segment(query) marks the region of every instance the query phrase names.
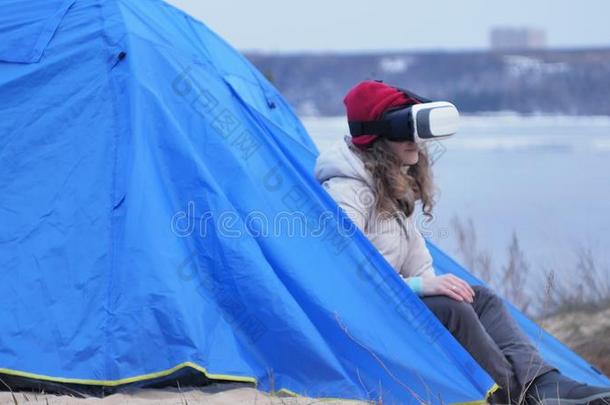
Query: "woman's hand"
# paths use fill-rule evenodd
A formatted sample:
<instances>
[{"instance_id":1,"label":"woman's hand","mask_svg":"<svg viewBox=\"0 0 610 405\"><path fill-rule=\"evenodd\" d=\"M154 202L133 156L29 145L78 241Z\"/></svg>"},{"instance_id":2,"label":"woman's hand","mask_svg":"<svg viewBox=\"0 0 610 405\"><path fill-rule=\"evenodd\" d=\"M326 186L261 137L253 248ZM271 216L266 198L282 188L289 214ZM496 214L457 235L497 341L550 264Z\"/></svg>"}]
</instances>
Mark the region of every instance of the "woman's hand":
<instances>
[{"instance_id":1,"label":"woman's hand","mask_svg":"<svg viewBox=\"0 0 610 405\"><path fill-rule=\"evenodd\" d=\"M445 275L435 276L422 280L422 291L423 295L445 295L459 301L465 301L472 303L475 293L471 287L467 282L452 274L443 274Z\"/></svg>"}]
</instances>

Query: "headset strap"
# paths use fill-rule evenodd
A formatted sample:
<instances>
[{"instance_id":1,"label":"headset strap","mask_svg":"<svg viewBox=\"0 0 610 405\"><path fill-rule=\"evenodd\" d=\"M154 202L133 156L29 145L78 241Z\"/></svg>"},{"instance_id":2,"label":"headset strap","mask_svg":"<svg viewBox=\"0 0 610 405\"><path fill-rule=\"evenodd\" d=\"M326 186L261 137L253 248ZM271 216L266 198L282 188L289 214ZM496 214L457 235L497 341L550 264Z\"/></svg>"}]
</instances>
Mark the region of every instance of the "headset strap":
<instances>
[{"instance_id":1,"label":"headset strap","mask_svg":"<svg viewBox=\"0 0 610 405\"><path fill-rule=\"evenodd\" d=\"M377 120L373 121L348 121L351 136L371 135L376 134L381 134L385 132L389 129L389 123L383 120Z\"/></svg>"}]
</instances>

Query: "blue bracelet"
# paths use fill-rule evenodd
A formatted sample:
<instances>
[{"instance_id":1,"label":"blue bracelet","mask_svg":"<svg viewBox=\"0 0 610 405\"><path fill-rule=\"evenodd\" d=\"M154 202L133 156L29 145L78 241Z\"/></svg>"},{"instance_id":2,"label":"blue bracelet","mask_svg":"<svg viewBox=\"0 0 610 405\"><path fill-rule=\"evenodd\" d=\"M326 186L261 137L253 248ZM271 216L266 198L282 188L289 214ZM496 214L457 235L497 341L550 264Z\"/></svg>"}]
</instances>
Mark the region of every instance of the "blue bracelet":
<instances>
[{"instance_id":1,"label":"blue bracelet","mask_svg":"<svg viewBox=\"0 0 610 405\"><path fill-rule=\"evenodd\" d=\"M422 292L422 277L416 276L418 277L411 277L407 279L406 278L406 282L412 290L416 294L421 296Z\"/></svg>"}]
</instances>

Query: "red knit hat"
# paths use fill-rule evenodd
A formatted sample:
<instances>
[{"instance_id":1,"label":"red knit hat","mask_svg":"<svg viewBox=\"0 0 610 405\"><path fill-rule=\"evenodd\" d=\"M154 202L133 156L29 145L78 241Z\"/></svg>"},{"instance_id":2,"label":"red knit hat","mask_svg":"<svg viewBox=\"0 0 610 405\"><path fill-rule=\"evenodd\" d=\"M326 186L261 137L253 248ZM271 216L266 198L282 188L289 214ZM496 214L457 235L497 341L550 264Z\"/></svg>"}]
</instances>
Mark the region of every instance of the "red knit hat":
<instances>
[{"instance_id":1,"label":"red knit hat","mask_svg":"<svg viewBox=\"0 0 610 405\"><path fill-rule=\"evenodd\" d=\"M420 101L408 95L399 89L386 84L380 81L371 80L361 82L352 88L347 94L344 99L348 121L373 121L379 119L385 111L393 107L416 104L420 103ZM362 149L366 148L371 145L379 136L378 134L363 134L365 135L352 136L351 140L353 144Z\"/></svg>"}]
</instances>

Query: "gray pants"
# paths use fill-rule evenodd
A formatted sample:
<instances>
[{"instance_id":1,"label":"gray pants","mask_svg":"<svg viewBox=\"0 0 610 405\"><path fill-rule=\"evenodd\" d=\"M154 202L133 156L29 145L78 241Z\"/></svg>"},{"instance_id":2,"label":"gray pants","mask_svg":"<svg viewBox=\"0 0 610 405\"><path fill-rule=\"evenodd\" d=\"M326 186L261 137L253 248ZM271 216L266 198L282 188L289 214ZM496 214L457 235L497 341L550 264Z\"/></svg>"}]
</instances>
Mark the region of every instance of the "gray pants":
<instances>
[{"instance_id":1,"label":"gray pants","mask_svg":"<svg viewBox=\"0 0 610 405\"><path fill-rule=\"evenodd\" d=\"M474 302L458 301L446 296L439 295L422 297L423 301L436 316L487 373L491 376L493 380L509 394L511 398L517 398L521 393L524 387L535 377L556 368L544 361L536 349L513 319L501 299L489 288L477 285L472 287L475 292Z\"/></svg>"}]
</instances>

